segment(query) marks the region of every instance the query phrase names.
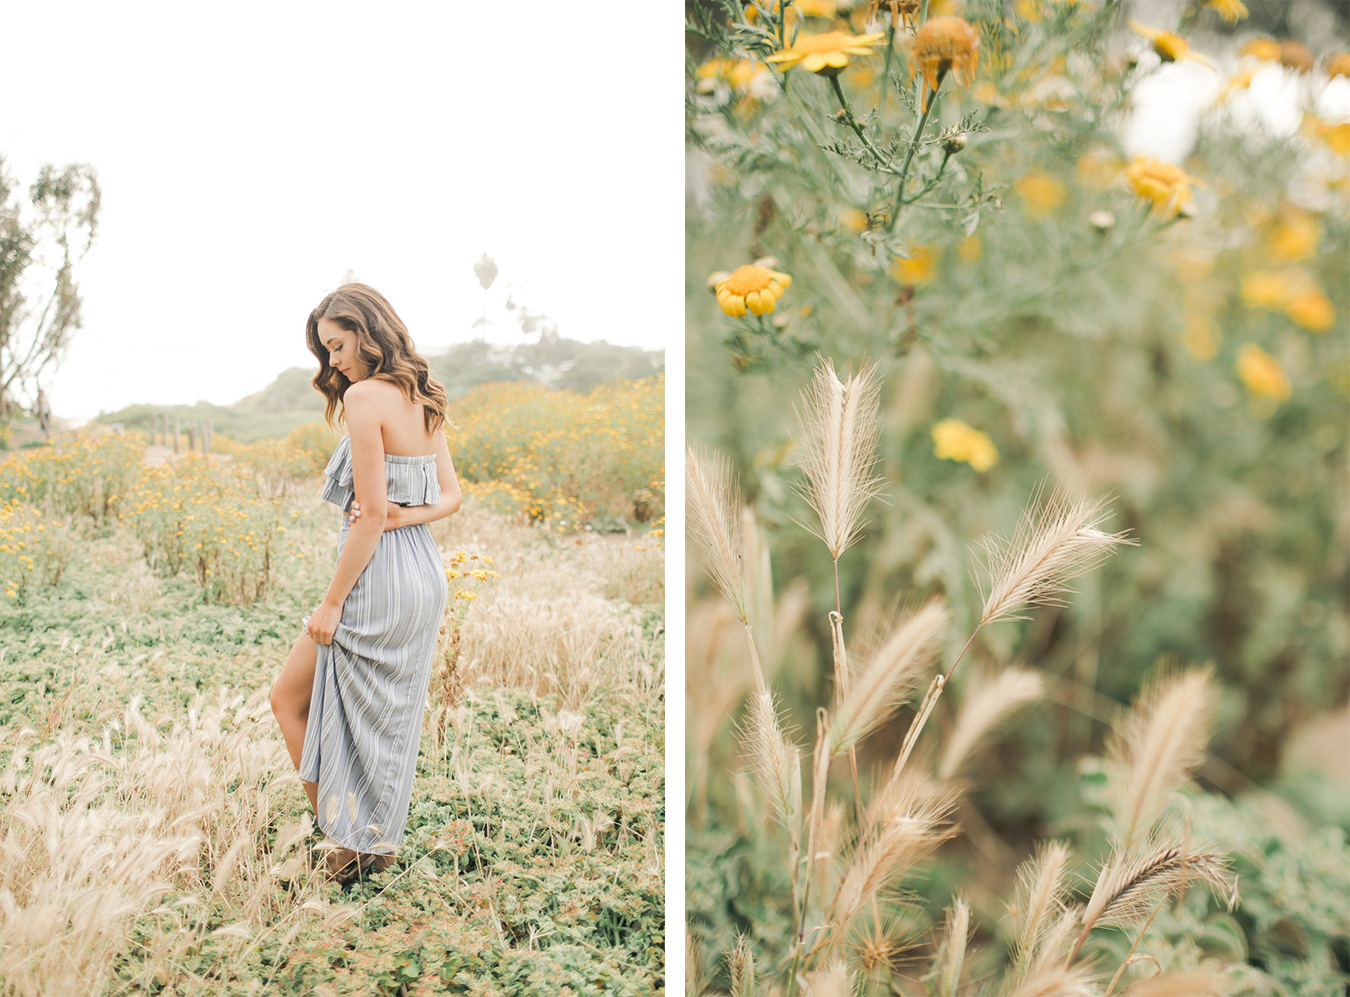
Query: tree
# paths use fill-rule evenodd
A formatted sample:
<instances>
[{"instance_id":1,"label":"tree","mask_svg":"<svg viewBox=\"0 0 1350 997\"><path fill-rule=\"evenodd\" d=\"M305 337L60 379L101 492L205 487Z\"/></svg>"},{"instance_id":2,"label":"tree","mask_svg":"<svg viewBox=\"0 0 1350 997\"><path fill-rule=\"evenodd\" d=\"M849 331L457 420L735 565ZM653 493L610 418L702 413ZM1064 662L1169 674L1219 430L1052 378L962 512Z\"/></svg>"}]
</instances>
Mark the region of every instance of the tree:
<instances>
[{"instance_id":1,"label":"tree","mask_svg":"<svg viewBox=\"0 0 1350 997\"><path fill-rule=\"evenodd\" d=\"M60 363L74 333L81 325L81 299L74 269L90 249L96 233L101 194L95 170L87 164L71 164L59 170L49 163L43 166L36 181L28 188L26 204L13 178L6 174L0 157L0 421L5 421L18 396L36 397L42 377Z\"/></svg>"}]
</instances>

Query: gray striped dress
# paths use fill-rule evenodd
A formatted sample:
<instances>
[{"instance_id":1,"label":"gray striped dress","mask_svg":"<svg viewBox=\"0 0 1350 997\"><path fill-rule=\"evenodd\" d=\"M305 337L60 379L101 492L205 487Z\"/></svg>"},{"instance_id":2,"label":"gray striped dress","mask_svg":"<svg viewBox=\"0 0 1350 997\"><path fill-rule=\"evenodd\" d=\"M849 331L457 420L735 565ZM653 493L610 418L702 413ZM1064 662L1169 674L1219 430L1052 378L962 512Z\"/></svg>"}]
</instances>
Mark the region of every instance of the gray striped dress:
<instances>
[{"instance_id":1,"label":"gray striped dress","mask_svg":"<svg viewBox=\"0 0 1350 997\"><path fill-rule=\"evenodd\" d=\"M390 852L401 842L407 818L433 659L447 591L445 568L426 523L384 532L371 559L348 595L331 645L317 645L317 663L300 768L301 779L318 783L318 826L339 845L360 852ZM388 501L410 506L435 503L440 496L435 456L385 456ZM354 495L350 440L343 437L328 464L322 498L349 512ZM349 532L345 520L338 541L339 558Z\"/></svg>"}]
</instances>

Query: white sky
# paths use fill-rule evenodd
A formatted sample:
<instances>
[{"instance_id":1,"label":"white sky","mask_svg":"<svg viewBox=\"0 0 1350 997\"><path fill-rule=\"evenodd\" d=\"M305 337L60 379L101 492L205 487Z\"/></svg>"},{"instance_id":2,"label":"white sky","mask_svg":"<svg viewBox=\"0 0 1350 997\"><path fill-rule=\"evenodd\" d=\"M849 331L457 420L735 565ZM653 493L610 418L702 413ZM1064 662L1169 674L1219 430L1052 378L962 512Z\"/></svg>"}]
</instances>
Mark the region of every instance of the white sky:
<instances>
[{"instance_id":1,"label":"white sky","mask_svg":"<svg viewBox=\"0 0 1350 997\"><path fill-rule=\"evenodd\" d=\"M264 386L286 367L315 363L302 342L306 314L350 270L386 295L426 353L482 333L471 328L491 298L498 342L524 341L501 304L510 283L516 300L550 315L565 337L670 349L681 344L683 240L683 5L637 2L606 12L553 2L340 4L334 3L26 3L6 4L0 79L0 156L24 192L43 162L94 164L104 194L97 241L79 269L84 325L49 391L56 415L79 419L136 402L228 404ZM494 256L501 272L490 296L480 289L471 267L484 250Z\"/></svg>"}]
</instances>

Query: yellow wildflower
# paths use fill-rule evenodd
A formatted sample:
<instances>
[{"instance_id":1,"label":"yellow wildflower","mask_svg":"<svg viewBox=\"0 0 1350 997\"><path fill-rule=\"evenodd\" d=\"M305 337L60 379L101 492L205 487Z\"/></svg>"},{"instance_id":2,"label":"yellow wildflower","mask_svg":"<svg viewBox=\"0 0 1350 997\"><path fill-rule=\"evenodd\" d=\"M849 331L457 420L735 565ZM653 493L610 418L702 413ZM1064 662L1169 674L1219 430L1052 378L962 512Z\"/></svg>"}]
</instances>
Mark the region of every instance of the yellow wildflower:
<instances>
[{"instance_id":1,"label":"yellow wildflower","mask_svg":"<svg viewBox=\"0 0 1350 997\"><path fill-rule=\"evenodd\" d=\"M1191 196L1191 185L1201 183L1178 166L1149 157L1139 157L1131 161L1125 172L1127 182L1136 194L1151 201L1155 210L1180 213L1188 206Z\"/></svg>"},{"instance_id":2,"label":"yellow wildflower","mask_svg":"<svg viewBox=\"0 0 1350 997\"><path fill-rule=\"evenodd\" d=\"M1285 304L1285 312L1295 322L1302 327L1314 333L1324 333L1331 329L1335 321L1335 308L1324 293L1314 287L1294 294Z\"/></svg>"},{"instance_id":3,"label":"yellow wildflower","mask_svg":"<svg viewBox=\"0 0 1350 997\"><path fill-rule=\"evenodd\" d=\"M800 64L805 70L828 76L836 75L850 64L850 56L864 56L873 54L872 47L885 38L885 33L873 33L855 36L843 31L833 31L820 34L810 35L801 34L790 46L767 57L765 62L781 64L784 71Z\"/></svg>"},{"instance_id":4,"label":"yellow wildflower","mask_svg":"<svg viewBox=\"0 0 1350 997\"><path fill-rule=\"evenodd\" d=\"M1239 49L1240 56L1249 56L1265 62L1278 61L1281 53L1280 44L1272 38L1262 36L1250 40L1242 45Z\"/></svg>"},{"instance_id":5,"label":"yellow wildflower","mask_svg":"<svg viewBox=\"0 0 1350 997\"><path fill-rule=\"evenodd\" d=\"M962 85L969 86L973 81L978 64L979 37L974 27L963 18L954 16L931 17L920 27L915 37L912 50L912 62L923 72L925 95L930 87L935 93L946 73L952 71Z\"/></svg>"},{"instance_id":6,"label":"yellow wildflower","mask_svg":"<svg viewBox=\"0 0 1350 997\"><path fill-rule=\"evenodd\" d=\"M1154 51L1165 64L1182 59L1191 59L1206 64L1212 64L1208 57L1192 51L1188 42L1180 35L1150 26L1130 18L1129 23L1130 29L1150 40Z\"/></svg>"},{"instance_id":7,"label":"yellow wildflower","mask_svg":"<svg viewBox=\"0 0 1350 997\"><path fill-rule=\"evenodd\" d=\"M866 213L856 208L849 208L841 211L841 223L845 229L854 232L861 232L867 229L868 221Z\"/></svg>"},{"instance_id":8,"label":"yellow wildflower","mask_svg":"<svg viewBox=\"0 0 1350 997\"><path fill-rule=\"evenodd\" d=\"M1292 261L1304 259L1313 255L1317 247L1320 235L1320 231L1317 221L1307 213L1287 208L1273 227L1268 243L1268 248L1272 257L1277 260Z\"/></svg>"},{"instance_id":9,"label":"yellow wildflower","mask_svg":"<svg viewBox=\"0 0 1350 997\"><path fill-rule=\"evenodd\" d=\"M1328 124L1316 116L1305 112L1303 119L1303 125L1306 131L1325 142L1337 154L1343 157L1350 157L1350 122L1344 122L1333 125Z\"/></svg>"},{"instance_id":10,"label":"yellow wildflower","mask_svg":"<svg viewBox=\"0 0 1350 997\"><path fill-rule=\"evenodd\" d=\"M1288 400L1293 391L1286 375L1278 361L1258 346L1248 343L1240 348L1235 371L1252 395L1281 403Z\"/></svg>"},{"instance_id":11,"label":"yellow wildflower","mask_svg":"<svg viewBox=\"0 0 1350 997\"><path fill-rule=\"evenodd\" d=\"M934 443L934 455L939 458L968 463L976 472L984 472L998 462L997 450L988 435L970 426L959 418L947 418L932 426L932 436Z\"/></svg>"},{"instance_id":12,"label":"yellow wildflower","mask_svg":"<svg viewBox=\"0 0 1350 997\"><path fill-rule=\"evenodd\" d=\"M1287 39L1280 43L1280 61L1283 66L1300 74L1310 72L1314 65L1315 60L1313 54L1305 45L1291 39Z\"/></svg>"},{"instance_id":13,"label":"yellow wildflower","mask_svg":"<svg viewBox=\"0 0 1350 997\"><path fill-rule=\"evenodd\" d=\"M1188 310L1185 332L1183 342L1187 349L1197 360L1210 360L1217 352L1221 336L1220 328L1209 313L1198 310Z\"/></svg>"},{"instance_id":14,"label":"yellow wildflower","mask_svg":"<svg viewBox=\"0 0 1350 997\"><path fill-rule=\"evenodd\" d=\"M1239 0L1205 0L1205 6L1217 12L1226 22L1233 24L1249 15L1247 7Z\"/></svg>"},{"instance_id":15,"label":"yellow wildflower","mask_svg":"<svg viewBox=\"0 0 1350 997\"><path fill-rule=\"evenodd\" d=\"M1241 283L1240 294L1244 305L1249 308L1277 309L1284 305L1291 296L1288 274L1284 273L1265 271L1254 271L1244 275Z\"/></svg>"},{"instance_id":16,"label":"yellow wildflower","mask_svg":"<svg viewBox=\"0 0 1350 997\"><path fill-rule=\"evenodd\" d=\"M926 244L911 248L909 259L897 257L893 263L890 271L893 277L902 285L920 285L929 283L935 275L937 255L934 249Z\"/></svg>"},{"instance_id":17,"label":"yellow wildflower","mask_svg":"<svg viewBox=\"0 0 1350 997\"><path fill-rule=\"evenodd\" d=\"M1022 197L1028 217L1032 220L1039 220L1049 215L1064 202L1066 195L1066 185L1042 172L1034 172L1014 182L1014 190Z\"/></svg>"},{"instance_id":18,"label":"yellow wildflower","mask_svg":"<svg viewBox=\"0 0 1350 997\"><path fill-rule=\"evenodd\" d=\"M1324 70L1328 78L1343 77L1350 77L1350 52L1341 51L1329 54L1325 59Z\"/></svg>"},{"instance_id":19,"label":"yellow wildflower","mask_svg":"<svg viewBox=\"0 0 1350 997\"><path fill-rule=\"evenodd\" d=\"M748 311L757 316L772 312L777 300L790 285L792 279L790 275L770 269L758 263L743 266L730 273L715 273L709 278L709 282L716 294L719 305L724 313L733 317L742 317Z\"/></svg>"},{"instance_id":20,"label":"yellow wildflower","mask_svg":"<svg viewBox=\"0 0 1350 997\"><path fill-rule=\"evenodd\" d=\"M763 64L755 60L716 58L701 64L695 71L699 91L705 93L715 92L719 80L723 81L739 92L753 96L763 96L776 86L772 81L772 74Z\"/></svg>"}]
</instances>

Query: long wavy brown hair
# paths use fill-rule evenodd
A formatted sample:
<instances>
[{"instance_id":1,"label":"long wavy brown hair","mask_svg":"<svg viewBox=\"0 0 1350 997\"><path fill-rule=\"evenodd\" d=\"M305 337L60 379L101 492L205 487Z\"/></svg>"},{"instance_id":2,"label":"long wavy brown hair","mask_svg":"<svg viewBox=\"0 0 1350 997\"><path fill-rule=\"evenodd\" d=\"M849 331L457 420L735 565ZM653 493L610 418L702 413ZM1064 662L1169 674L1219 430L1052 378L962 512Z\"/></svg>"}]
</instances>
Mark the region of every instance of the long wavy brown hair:
<instances>
[{"instance_id":1,"label":"long wavy brown hair","mask_svg":"<svg viewBox=\"0 0 1350 997\"><path fill-rule=\"evenodd\" d=\"M375 289L361 283L348 283L329 293L309 315L306 328L307 346L320 362L320 369L311 382L326 399L325 418L330 426L342 419L342 399L352 382L329 362L330 352L318 334L318 321L327 319L356 335L356 352L361 363L369 372L368 377L384 380L397 386L412 403L422 405L427 434L434 434L447 424L447 398L444 388L431 373L428 363L415 349L406 327L387 300Z\"/></svg>"}]
</instances>

